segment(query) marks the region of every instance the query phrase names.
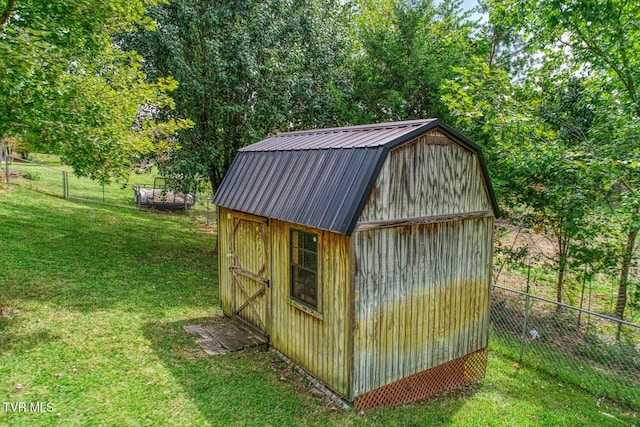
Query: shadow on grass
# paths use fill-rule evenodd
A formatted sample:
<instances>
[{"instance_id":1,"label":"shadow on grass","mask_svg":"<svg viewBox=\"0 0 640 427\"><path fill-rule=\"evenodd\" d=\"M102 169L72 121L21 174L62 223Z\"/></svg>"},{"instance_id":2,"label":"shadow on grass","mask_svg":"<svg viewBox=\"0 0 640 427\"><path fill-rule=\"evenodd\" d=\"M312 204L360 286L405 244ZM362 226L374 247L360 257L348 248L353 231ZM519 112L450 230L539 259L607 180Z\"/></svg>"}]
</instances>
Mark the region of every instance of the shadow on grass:
<instances>
[{"instance_id":1,"label":"shadow on grass","mask_svg":"<svg viewBox=\"0 0 640 427\"><path fill-rule=\"evenodd\" d=\"M60 339L60 335L53 332L43 327L32 333L26 333L20 332L20 329L15 321L0 318L0 349L5 353L10 353L18 351L22 352L50 344Z\"/></svg>"},{"instance_id":2,"label":"shadow on grass","mask_svg":"<svg viewBox=\"0 0 640 427\"><path fill-rule=\"evenodd\" d=\"M40 195L37 201L25 200L15 196L3 201L0 211L0 220L3 224L3 250L0 254L0 265L6 266L0 279L0 300L7 301L31 300L54 304L63 308L84 312L115 308L127 311L157 312L171 307L202 306L214 299L214 284L217 277L214 259L215 238L202 232L189 218L142 212L68 201Z\"/></svg>"},{"instance_id":3,"label":"shadow on grass","mask_svg":"<svg viewBox=\"0 0 640 427\"><path fill-rule=\"evenodd\" d=\"M464 400L455 399L391 409L378 409L360 415L352 411L334 411L310 392L306 380L271 352L243 352L209 357L195 342L194 336L185 332L182 327L202 320L174 321L215 309L217 274L214 252L215 238L200 232L196 225L185 223L188 218L107 207L40 196L34 201L16 194L0 203L0 220L3 224L3 250L0 254L0 265L7 266L0 277L0 299L10 310L20 310L30 302L42 303L52 307L80 312L92 316L99 310L140 313L143 322L142 331L159 359L206 420L215 425L355 425L372 423L382 425L424 425L425 420L438 425L448 424L464 404ZM24 338L27 346L59 338L45 330ZM0 328L16 330L16 324L9 318L0 322Z\"/></svg>"},{"instance_id":4,"label":"shadow on grass","mask_svg":"<svg viewBox=\"0 0 640 427\"><path fill-rule=\"evenodd\" d=\"M145 324L143 331L159 358L195 404L204 418L214 425L288 425L295 426L311 422L332 425L338 416L322 405L318 398L311 397L298 389L303 386L297 382L297 373L289 368L273 353L255 350L212 356L208 356L195 342L196 337L184 331L184 325L202 324L207 318L176 322L150 322ZM324 415L318 418L319 413Z\"/></svg>"},{"instance_id":5,"label":"shadow on grass","mask_svg":"<svg viewBox=\"0 0 640 427\"><path fill-rule=\"evenodd\" d=\"M272 352L253 350L222 355L209 356L195 342L197 337L184 331L183 326L206 323L208 317L176 322L150 322L145 324L144 333L164 365L196 405L204 417L214 425L331 425L358 425L363 424L421 426L428 420L430 425L446 425L452 423L452 417L464 407L466 401L476 393L476 388L472 387L435 397L423 402L402 407L373 409L362 414L352 409L338 409L326 404L303 375Z\"/></svg>"}]
</instances>

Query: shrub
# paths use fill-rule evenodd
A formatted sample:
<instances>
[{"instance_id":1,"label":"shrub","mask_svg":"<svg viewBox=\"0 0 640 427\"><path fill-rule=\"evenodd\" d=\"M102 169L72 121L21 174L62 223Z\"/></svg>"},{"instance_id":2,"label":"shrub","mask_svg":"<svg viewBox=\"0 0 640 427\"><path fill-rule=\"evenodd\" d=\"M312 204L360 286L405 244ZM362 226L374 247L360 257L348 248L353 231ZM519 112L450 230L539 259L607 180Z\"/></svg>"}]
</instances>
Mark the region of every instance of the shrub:
<instances>
[{"instance_id":1,"label":"shrub","mask_svg":"<svg viewBox=\"0 0 640 427\"><path fill-rule=\"evenodd\" d=\"M24 174L24 178L30 180L34 181L38 181L41 180L41 176L39 173L35 172L27 172Z\"/></svg>"}]
</instances>

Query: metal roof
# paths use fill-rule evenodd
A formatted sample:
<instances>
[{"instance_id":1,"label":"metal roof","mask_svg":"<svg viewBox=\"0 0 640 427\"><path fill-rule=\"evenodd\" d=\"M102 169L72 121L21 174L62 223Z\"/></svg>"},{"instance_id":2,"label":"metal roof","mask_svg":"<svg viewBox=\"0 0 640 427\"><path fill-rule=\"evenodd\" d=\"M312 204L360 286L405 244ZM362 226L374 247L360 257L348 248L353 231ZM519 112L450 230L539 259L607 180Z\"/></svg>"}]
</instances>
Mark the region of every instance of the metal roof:
<instances>
[{"instance_id":1,"label":"metal roof","mask_svg":"<svg viewBox=\"0 0 640 427\"><path fill-rule=\"evenodd\" d=\"M321 149L360 148L371 148L384 146L423 126L437 121L437 119L429 119L400 122L376 124L313 130L301 131L279 134L244 148L239 151L275 151Z\"/></svg>"},{"instance_id":2,"label":"metal roof","mask_svg":"<svg viewBox=\"0 0 640 427\"><path fill-rule=\"evenodd\" d=\"M272 218L349 235L353 232L358 218L389 150L437 128L466 148L478 154L496 216L498 211L480 148L448 126L436 119L399 122L294 132L279 134L243 148L239 151L214 198L213 204L260 216Z\"/></svg>"}]
</instances>

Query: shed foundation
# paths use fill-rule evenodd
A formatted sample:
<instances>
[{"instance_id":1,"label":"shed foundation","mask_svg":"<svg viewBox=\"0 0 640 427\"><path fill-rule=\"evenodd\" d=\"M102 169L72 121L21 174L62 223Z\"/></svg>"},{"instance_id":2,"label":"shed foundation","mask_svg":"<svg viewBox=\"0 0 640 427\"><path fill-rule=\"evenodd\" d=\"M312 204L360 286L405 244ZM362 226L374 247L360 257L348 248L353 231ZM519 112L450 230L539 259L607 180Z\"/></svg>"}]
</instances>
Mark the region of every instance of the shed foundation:
<instances>
[{"instance_id":1,"label":"shed foundation","mask_svg":"<svg viewBox=\"0 0 640 427\"><path fill-rule=\"evenodd\" d=\"M450 390L482 380L485 376L488 357L488 350L484 349L469 354L397 381L359 396L355 399L354 404L357 410L363 410L381 406L395 406L424 399L437 393Z\"/></svg>"}]
</instances>

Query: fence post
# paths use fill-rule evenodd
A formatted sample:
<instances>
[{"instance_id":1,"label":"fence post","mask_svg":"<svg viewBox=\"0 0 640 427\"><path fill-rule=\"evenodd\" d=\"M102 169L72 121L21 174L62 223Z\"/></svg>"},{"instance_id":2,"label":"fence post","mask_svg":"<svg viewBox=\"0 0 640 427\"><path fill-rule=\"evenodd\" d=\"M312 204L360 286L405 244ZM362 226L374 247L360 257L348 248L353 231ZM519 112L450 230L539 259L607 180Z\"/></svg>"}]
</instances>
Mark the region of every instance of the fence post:
<instances>
[{"instance_id":1,"label":"fence post","mask_svg":"<svg viewBox=\"0 0 640 427\"><path fill-rule=\"evenodd\" d=\"M530 281L531 263L529 262L527 274L527 281L525 303L525 309L523 325L521 337L521 342L519 358L518 364L522 364L523 359L524 345L525 345L528 319L530 299Z\"/></svg>"},{"instance_id":2,"label":"fence post","mask_svg":"<svg viewBox=\"0 0 640 427\"><path fill-rule=\"evenodd\" d=\"M590 279L589 294L588 308L587 321L587 331L589 331L591 325L590 321L591 317L591 310L592 286L592 282Z\"/></svg>"},{"instance_id":3,"label":"fence post","mask_svg":"<svg viewBox=\"0 0 640 427\"><path fill-rule=\"evenodd\" d=\"M208 197L205 197L206 201L206 225L209 226L210 222L210 215L209 211L210 207L210 202Z\"/></svg>"},{"instance_id":4,"label":"fence post","mask_svg":"<svg viewBox=\"0 0 640 427\"><path fill-rule=\"evenodd\" d=\"M585 293L586 281L587 269L587 265L584 266L583 277L583 281L581 293L580 305L580 309L582 310L583 308L584 297ZM579 310L578 319L578 328L582 327L581 326L581 319L582 311L580 311Z\"/></svg>"},{"instance_id":5,"label":"fence post","mask_svg":"<svg viewBox=\"0 0 640 427\"><path fill-rule=\"evenodd\" d=\"M63 199L68 199L68 192L67 177L67 173L66 171L62 171L61 176L62 174L62 187Z\"/></svg>"}]
</instances>

